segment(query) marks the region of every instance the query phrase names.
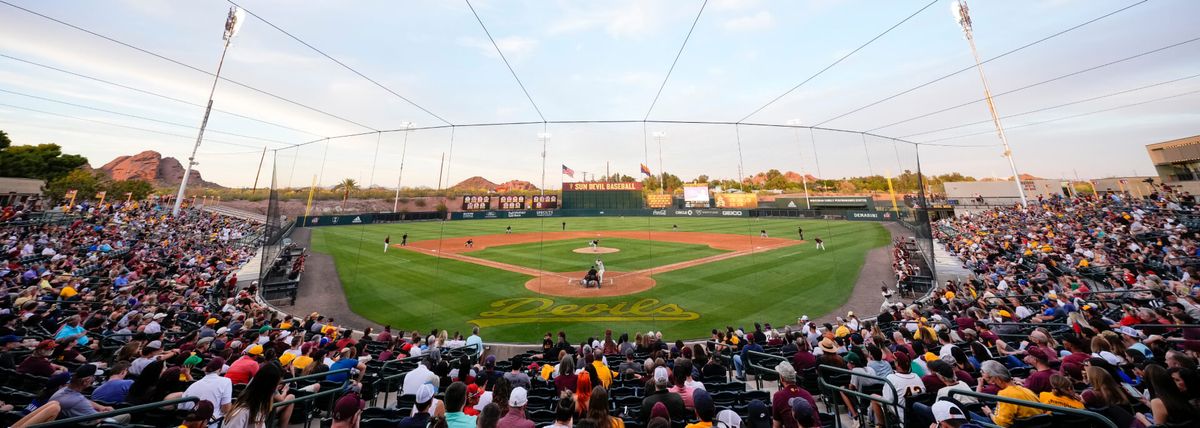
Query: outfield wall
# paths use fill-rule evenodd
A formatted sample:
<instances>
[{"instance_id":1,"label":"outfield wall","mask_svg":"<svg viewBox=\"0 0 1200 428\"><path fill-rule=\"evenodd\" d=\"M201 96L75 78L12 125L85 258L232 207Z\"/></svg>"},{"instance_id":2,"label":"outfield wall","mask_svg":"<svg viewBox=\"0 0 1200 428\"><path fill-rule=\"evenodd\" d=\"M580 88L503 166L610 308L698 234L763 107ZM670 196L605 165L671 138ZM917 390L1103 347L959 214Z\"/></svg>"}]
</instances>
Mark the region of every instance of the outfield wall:
<instances>
[{"instance_id":1,"label":"outfield wall","mask_svg":"<svg viewBox=\"0 0 1200 428\"><path fill-rule=\"evenodd\" d=\"M497 210L447 213L448 220L467 220L533 218L602 217L690 217L713 218L807 218L858 221L895 221L902 220L903 214L890 211L852 210L835 211L831 210L757 209L672 208L668 209L605 209L515 210L505 211ZM344 215L314 216L297 216L296 224L301 227L335 226L386 223L401 221L434 220L442 219L441 213L431 212L427 213L376 213Z\"/></svg>"}]
</instances>

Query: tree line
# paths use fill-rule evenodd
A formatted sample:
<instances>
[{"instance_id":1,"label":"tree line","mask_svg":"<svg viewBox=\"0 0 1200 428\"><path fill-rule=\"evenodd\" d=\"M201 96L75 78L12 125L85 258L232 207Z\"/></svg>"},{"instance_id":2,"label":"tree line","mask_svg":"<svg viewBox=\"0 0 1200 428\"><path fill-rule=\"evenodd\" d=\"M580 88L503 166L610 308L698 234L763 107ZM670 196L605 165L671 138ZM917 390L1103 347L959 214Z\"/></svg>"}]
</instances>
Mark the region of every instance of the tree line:
<instances>
[{"instance_id":1,"label":"tree line","mask_svg":"<svg viewBox=\"0 0 1200 428\"><path fill-rule=\"evenodd\" d=\"M0 130L0 169L5 177L25 178L45 180L46 184L43 190L48 197L61 200L68 190L78 190L78 199L92 199L95 194L102 191L107 192L109 201L115 198L125 199L125 193L132 193L133 199L143 199L154 191L154 185L143 180L113 180L101 172L89 170L82 168L89 163L86 157L75 154L65 154L59 145L53 143L33 145L14 145L6 132Z\"/></svg>"}]
</instances>

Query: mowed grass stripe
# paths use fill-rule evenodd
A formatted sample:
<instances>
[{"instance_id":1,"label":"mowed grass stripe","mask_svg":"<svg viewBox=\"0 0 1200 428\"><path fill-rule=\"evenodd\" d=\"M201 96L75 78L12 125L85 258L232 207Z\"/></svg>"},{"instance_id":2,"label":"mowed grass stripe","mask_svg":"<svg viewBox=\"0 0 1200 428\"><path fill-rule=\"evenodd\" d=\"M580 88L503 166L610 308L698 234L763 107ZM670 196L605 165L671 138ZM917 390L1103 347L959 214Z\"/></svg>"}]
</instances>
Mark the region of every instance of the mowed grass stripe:
<instances>
[{"instance_id":1,"label":"mowed grass stripe","mask_svg":"<svg viewBox=\"0 0 1200 428\"><path fill-rule=\"evenodd\" d=\"M587 271L598 258L603 261L608 271L628 272L706 257L727 252L700 244L691 244L618 238L604 238L599 241L602 247L620 249L618 253L598 254L576 253L572 250L588 247L588 239L574 239L499 246L466 253L466 255L499 262L554 272Z\"/></svg>"},{"instance_id":2,"label":"mowed grass stripe","mask_svg":"<svg viewBox=\"0 0 1200 428\"><path fill-rule=\"evenodd\" d=\"M743 256L653 276L659 284L654 289L635 295L594 299L551 298L555 305L632 302L649 297L702 314L697 321L572 322L552 321L484 328L484 336L488 341L537 342L543 332L565 330L573 341L600 334L608 327L621 332L665 330L672 336L704 338L710 328L758 322L793 323L800 314L818 316L838 307L847 300L869 249L888 244L888 233L879 224L838 221L780 219L635 218L603 217L599 218L472 220L449 222L419 222L314 228L313 250L332 254L351 309L370 320L402 329L469 331L471 319L478 319L481 312L493 310L492 303L508 298L542 297L523 287L530 276L400 249L382 253L383 238L390 235L393 243L399 243L401 234L408 233L410 241L503 234L506 225L516 233L562 230L561 221L567 221L567 231L596 230L641 230L670 231L673 224L678 230L755 236L765 228L772 238L798 239L795 227L802 226L808 241L819 235L830 250L821 252L811 243ZM673 244L655 241L652 246L656 263L661 249ZM537 257L536 243L521 258ZM605 257L609 271L617 268ZM549 266L551 253L543 248ZM606 247L615 239L602 239Z\"/></svg>"}]
</instances>

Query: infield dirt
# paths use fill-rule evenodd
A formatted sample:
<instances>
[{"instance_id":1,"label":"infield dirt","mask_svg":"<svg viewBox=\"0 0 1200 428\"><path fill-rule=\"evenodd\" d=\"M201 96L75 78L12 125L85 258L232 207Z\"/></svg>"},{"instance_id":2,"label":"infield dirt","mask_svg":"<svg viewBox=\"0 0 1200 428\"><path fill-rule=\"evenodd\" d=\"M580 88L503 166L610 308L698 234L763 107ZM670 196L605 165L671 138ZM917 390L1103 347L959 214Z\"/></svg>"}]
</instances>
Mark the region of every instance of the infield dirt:
<instances>
[{"instance_id":1,"label":"infield dirt","mask_svg":"<svg viewBox=\"0 0 1200 428\"><path fill-rule=\"evenodd\" d=\"M392 245L399 248L533 276L524 286L529 290L540 294L564 297L608 297L635 294L652 289L656 284L653 275L761 252L802 244L807 241L726 234L695 232L598 231L571 231L567 232L554 232L487 235L467 238L455 238L412 242L406 246ZM464 253L482 250L488 247L574 239L589 242L593 239L617 238L692 244L705 244L713 248L730 252L631 272L606 271L603 287L586 288L579 285L579 280L584 276L583 272L552 272L474 257ZM473 240L473 247L464 246L467 239Z\"/></svg>"}]
</instances>

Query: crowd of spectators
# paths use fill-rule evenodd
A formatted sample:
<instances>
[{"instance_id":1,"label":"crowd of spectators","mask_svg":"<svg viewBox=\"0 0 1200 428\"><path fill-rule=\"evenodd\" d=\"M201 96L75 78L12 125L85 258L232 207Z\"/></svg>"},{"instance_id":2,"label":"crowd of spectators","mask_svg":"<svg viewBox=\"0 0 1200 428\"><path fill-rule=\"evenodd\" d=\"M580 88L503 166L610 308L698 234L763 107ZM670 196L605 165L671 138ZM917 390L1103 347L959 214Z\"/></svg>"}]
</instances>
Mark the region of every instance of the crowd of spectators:
<instances>
[{"instance_id":1,"label":"crowd of spectators","mask_svg":"<svg viewBox=\"0 0 1200 428\"><path fill-rule=\"evenodd\" d=\"M1040 199L1026 207L998 207L935 222L935 237L975 275L936 285L927 299L885 305L874 319L861 319L852 312L820 323L802 316L798 324L716 328L706 343L665 339L662 332L617 334L610 330L576 344L563 333L545 333L542 348L501 360L487 353L477 328L467 335L442 329L353 332L319 313L294 318L257 303L254 286L239 287L235 272L256 253L256 228L246 221L190 209L172 217L164 206L143 202L71 207L64 216L40 220L14 212L0 226L0 367L0 409L13 427L96 413L127 406L183 398L162 421L200 427L216 421L235 428L280 425L325 415L335 427L377 426L473 428L554 426L559 427L816 427L843 416L854 426L960 426L984 422L1010 428L1062 413L1033 403L1094 411L1121 427L1195 427L1200 420L1200 327L1196 266L1200 264L1200 216L1188 199L1166 193L1135 200L1117 197ZM335 388L327 415L318 408L275 404ZM366 402L389 390L382 379L400 369L395 406L366 409ZM899 242L895 248L897 275L926 275L907 261L914 255ZM146 415L121 415L114 422L137 422ZM298 376L309 376L310 382L283 382Z\"/></svg>"}]
</instances>

